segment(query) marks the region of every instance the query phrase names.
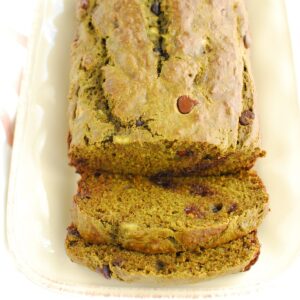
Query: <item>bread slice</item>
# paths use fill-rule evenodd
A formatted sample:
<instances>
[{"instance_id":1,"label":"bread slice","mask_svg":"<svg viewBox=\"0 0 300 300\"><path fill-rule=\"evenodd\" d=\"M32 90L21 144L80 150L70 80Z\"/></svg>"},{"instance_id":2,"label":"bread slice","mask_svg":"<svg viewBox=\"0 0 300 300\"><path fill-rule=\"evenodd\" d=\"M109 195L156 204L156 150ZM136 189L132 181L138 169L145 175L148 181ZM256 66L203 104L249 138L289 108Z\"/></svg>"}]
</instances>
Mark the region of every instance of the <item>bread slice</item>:
<instances>
[{"instance_id":1,"label":"bread slice","mask_svg":"<svg viewBox=\"0 0 300 300\"><path fill-rule=\"evenodd\" d=\"M233 176L207 177L182 177L178 178L164 177L157 177L148 179L143 177L126 177L104 174L84 175L79 183L78 193L74 198L72 220L83 238L91 243L104 244L113 244L132 250L148 253L169 253L188 250L199 251L202 247L207 248L214 247L243 236L256 229L261 222L267 210L268 196L260 179L254 172L246 172Z\"/></svg>"},{"instance_id":2,"label":"bread slice","mask_svg":"<svg viewBox=\"0 0 300 300\"><path fill-rule=\"evenodd\" d=\"M125 250L113 245L97 245L89 243L82 239L75 227L70 226L66 241L66 250L68 255L72 261L86 266L92 270L103 274L106 279L115 278L125 281L152 280L160 282L164 281L193 282L226 274L249 270L258 258L260 251L260 246L256 236L255 232L251 233L244 237L211 249L205 249L199 252L184 252L169 254L145 254L133 251Z\"/></svg>"}]
</instances>

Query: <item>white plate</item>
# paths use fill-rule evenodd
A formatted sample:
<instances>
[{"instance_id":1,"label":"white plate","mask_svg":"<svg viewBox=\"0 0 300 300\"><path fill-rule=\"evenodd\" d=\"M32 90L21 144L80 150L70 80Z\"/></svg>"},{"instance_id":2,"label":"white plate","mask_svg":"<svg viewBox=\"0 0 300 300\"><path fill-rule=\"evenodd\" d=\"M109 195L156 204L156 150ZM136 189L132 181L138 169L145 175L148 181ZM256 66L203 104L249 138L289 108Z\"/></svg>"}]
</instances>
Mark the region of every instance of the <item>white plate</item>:
<instances>
[{"instance_id":1,"label":"white plate","mask_svg":"<svg viewBox=\"0 0 300 300\"><path fill-rule=\"evenodd\" d=\"M258 169L270 193L271 211L259 232L262 244L262 253L258 262L249 272L229 276L192 285L160 287L140 284L128 284L113 280L106 280L81 266L71 263L65 254L64 247L65 229L69 222L69 210L76 183L75 171L67 165L67 119L66 115L69 66L69 48L75 27L74 12L75 1L50 0L41 2L31 46L31 58L23 89L23 96L19 107L10 178L7 208L7 233L9 248L19 268L36 283L60 290L100 295L145 296L184 296L241 294L258 289L280 275L299 256L300 242L297 238L300 227L300 190L298 186L300 175L300 119L297 103L289 41L283 2L279 0L252 0L248 2L253 38L253 68L259 96L259 105L263 144L268 153L267 157L259 162Z\"/></svg>"}]
</instances>

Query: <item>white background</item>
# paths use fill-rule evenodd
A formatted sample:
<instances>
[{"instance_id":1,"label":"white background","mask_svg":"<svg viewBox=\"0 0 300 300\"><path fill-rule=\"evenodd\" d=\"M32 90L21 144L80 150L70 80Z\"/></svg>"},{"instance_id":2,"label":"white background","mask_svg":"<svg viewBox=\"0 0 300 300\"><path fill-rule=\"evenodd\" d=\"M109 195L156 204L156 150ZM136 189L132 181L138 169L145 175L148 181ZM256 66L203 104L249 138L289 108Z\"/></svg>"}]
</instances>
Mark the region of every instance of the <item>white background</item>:
<instances>
[{"instance_id":1,"label":"white background","mask_svg":"<svg viewBox=\"0 0 300 300\"><path fill-rule=\"evenodd\" d=\"M1 39L0 56L0 112L5 111L11 120L14 118L18 97L15 87L19 77L19 67L23 64L26 59L26 50L16 44L14 37L15 32L21 34L17 37L22 39L30 34L31 26L31 22L33 15L34 0L0 0L0 35ZM0 295L0 299L28 297L32 299L80 299L84 296L64 294L58 292L54 292L38 286L31 282L21 273L16 268L13 260L6 250L4 229L6 181L9 166L10 148L6 143L6 137L3 129L1 125L0 130L0 197L1 201L0 212L1 227L0 236L0 278L1 282ZM300 299L300 259L284 274L275 282L270 283L268 287L259 294L248 295L245 299L264 299L267 297L278 299ZM299 11L300 5L298 0L286 0L287 11L293 50L295 68L298 86L298 91L300 88L300 16Z\"/></svg>"}]
</instances>

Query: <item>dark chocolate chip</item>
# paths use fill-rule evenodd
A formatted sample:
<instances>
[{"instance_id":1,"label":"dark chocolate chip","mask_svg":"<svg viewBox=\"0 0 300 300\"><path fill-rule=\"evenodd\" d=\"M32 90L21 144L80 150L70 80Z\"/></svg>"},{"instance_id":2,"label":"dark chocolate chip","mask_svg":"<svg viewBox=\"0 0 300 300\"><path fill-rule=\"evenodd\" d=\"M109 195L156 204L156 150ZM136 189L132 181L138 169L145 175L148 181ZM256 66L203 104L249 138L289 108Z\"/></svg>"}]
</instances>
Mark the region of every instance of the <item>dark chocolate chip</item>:
<instances>
[{"instance_id":1,"label":"dark chocolate chip","mask_svg":"<svg viewBox=\"0 0 300 300\"><path fill-rule=\"evenodd\" d=\"M157 174L159 175L153 176L149 179L156 184L163 187L164 188L169 189L177 187L173 180L169 175L163 175Z\"/></svg>"},{"instance_id":2,"label":"dark chocolate chip","mask_svg":"<svg viewBox=\"0 0 300 300\"><path fill-rule=\"evenodd\" d=\"M101 173L100 171L96 171L94 174L94 175L96 178L100 177Z\"/></svg>"},{"instance_id":3,"label":"dark chocolate chip","mask_svg":"<svg viewBox=\"0 0 300 300\"><path fill-rule=\"evenodd\" d=\"M165 188L171 188L175 187L175 185L173 181L171 180L173 179L167 178L161 178L157 180L156 183L161 186Z\"/></svg>"},{"instance_id":4,"label":"dark chocolate chip","mask_svg":"<svg viewBox=\"0 0 300 300\"><path fill-rule=\"evenodd\" d=\"M159 260L157 260L156 263L156 268L159 272L160 271L164 270L166 265L165 264L163 261Z\"/></svg>"},{"instance_id":5,"label":"dark chocolate chip","mask_svg":"<svg viewBox=\"0 0 300 300\"><path fill-rule=\"evenodd\" d=\"M177 156L182 157L192 157L194 154L195 153L191 150L180 150L182 151L177 151L176 154Z\"/></svg>"},{"instance_id":6,"label":"dark chocolate chip","mask_svg":"<svg viewBox=\"0 0 300 300\"><path fill-rule=\"evenodd\" d=\"M177 103L177 107L180 113L185 114L187 114L191 112L194 106L198 104L198 101L194 100L191 98L187 96L182 96L178 98Z\"/></svg>"},{"instance_id":7,"label":"dark chocolate chip","mask_svg":"<svg viewBox=\"0 0 300 300\"><path fill-rule=\"evenodd\" d=\"M90 30L94 30L94 26L92 22L90 22L88 23L88 27Z\"/></svg>"},{"instance_id":8,"label":"dark chocolate chip","mask_svg":"<svg viewBox=\"0 0 300 300\"><path fill-rule=\"evenodd\" d=\"M88 8L89 4L89 0L81 0L80 3L80 8L86 10Z\"/></svg>"},{"instance_id":9,"label":"dark chocolate chip","mask_svg":"<svg viewBox=\"0 0 300 300\"><path fill-rule=\"evenodd\" d=\"M204 185L198 184L194 184L191 186L190 193L194 195L198 195L203 197L207 196L211 196L215 194L214 193L211 189Z\"/></svg>"},{"instance_id":10,"label":"dark chocolate chip","mask_svg":"<svg viewBox=\"0 0 300 300\"><path fill-rule=\"evenodd\" d=\"M195 205L196 204L190 204L192 205L188 205L184 210L187 215L192 215L197 218L201 219L201 218L205 217L205 213L199 209L200 208Z\"/></svg>"},{"instance_id":11,"label":"dark chocolate chip","mask_svg":"<svg viewBox=\"0 0 300 300\"><path fill-rule=\"evenodd\" d=\"M139 127L144 125L146 123L140 119L136 121L136 126Z\"/></svg>"},{"instance_id":12,"label":"dark chocolate chip","mask_svg":"<svg viewBox=\"0 0 300 300\"><path fill-rule=\"evenodd\" d=\"M103 267L101 268L96 268L96 272L99 273L103 274L103 275L106 279L110 279L111 277L112 272L111 271L109 267L109 265L103 265Z\"/></svg>"},{"instance_id":13,"label":"dark chocolate chip","mask_svg":"<svg viewBox=\"0 0 300 300\"><path fill-rule=\"evenodd\" d=\"M86 145L89 145L89 138L86 136L84 136L84 140Z\"/></svg>"},{"instance_id":14,"label":"dark chocolate chip","mask_svg":"<svg viewBox=\"0 0 300 300\"><path fill-rule=\"evenodd\" d=\"M247 110L243 112L239 119L239 123L243 126L246 126L252 124L252 123L255 118L255 114L250 110Z\"/></svg>"},{"instance_id":15,"label":"dark chocolate chip","mask_svg":"<svg viewBox=\"0 0 300 300\"><path fill-rule=\"evenodd\" d=\"M157 16L159 16L160 12L160 5L159 1L155 1L151 6L151 12Z\"/></svg>"},{"instance_id":16,"label":"dark chocolate chip","mask_svg":"<svg viewBox=\"0 0 300 300\"><path fill-rule=\"evenodd\" d=\"M232 203L229 207L227 211L228 213L232 213L232 212L236 211L238 206L237 203Z\"/></svg>"},{"instance_id":17,"label":"dark chocolate chip","mask_svg":"<svg viewBox=\"0 0 300 300\"><path fill-rule=\"evenodd\" d=\"M250 48L251 44L251 38L249 34L248 33L244 35L243 39L244 45L246 49Z\"/></svg>"},{"instance_id":18,"label":"dark chocolate chip","mask_svg":"<svg viewBox=\"0 0 300 300\"><path fill-rule=\"evenodd\" d=\"M68 234L71 235L72 235L79 238L80 236L80 235L77 229L74 225L70 225L67 229Z\"/></svg>"},{"instance_id":19,"label":"dark chocolate chip","mask_svg":"<svg viewBox=\"0 0 300 300\"><path fill-rule=\"evenodd\" d=\"M220 211L223 207L223 204L221 203L217 203L219 204L215 204L212 209L213 212L216 213Z\"/></svg>"}]
</instances>

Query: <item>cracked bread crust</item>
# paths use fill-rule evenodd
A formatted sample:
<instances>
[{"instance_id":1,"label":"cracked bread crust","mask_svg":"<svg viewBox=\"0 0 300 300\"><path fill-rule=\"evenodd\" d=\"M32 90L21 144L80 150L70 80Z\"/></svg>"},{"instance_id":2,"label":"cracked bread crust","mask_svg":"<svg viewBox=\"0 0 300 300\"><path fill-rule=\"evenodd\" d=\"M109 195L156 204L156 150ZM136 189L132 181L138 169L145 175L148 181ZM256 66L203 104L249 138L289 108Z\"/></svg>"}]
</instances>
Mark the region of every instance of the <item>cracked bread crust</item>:
<instances>
[{"instance_id":1,"label":"cracked bread crust","mask_svg":"<svg viewBox=\"0 0 300 300\"><path fill-rule=\"evenodd\" d=\"M166 177L156 177L149 179L137 176L125 177L117 175L99 174L95 176L84 176L79 183L78 193L74 198L74 203L72 211L72 222L77 228L81 236L88 242L100 244L111 244L118 245L124 248L145 253L172 253L180 251L198 251L202 248L211 248L243 236L256 229L260 224L268 209L268 196L260 179L254 172L245 172L236 176L174 178Z\"/></svg>"},{"instance_id":2,"label":"cracked bread crust","mask_svg":"<svg viewBox=\"0 0 300 300\"><path fill-rule=\"evenodd\" d=\"M124 281L137 281L175 284L176 283L191 283L232 273L247 271L257 261L260 250L260 246L255 232L251 233L244 237L212 249L205 249L197 253L193 252L182 252L170 254L155 254L149 255L137 252L125 250L116 246L108 245L97 245L88 243L82 239L74 227L70 227L65 244L67 254L73 262L81 264L102 275L107 279L118 279Z\"/></svg>"},{"instance_id":3,"label":"cracked bread crust","mask_svg":"<svg viewBox=\"0 0 300 300\"><path fill-rule=\"evenodd\" d=\"M250 169L257 158L263 156L264 152L259 147L258 120L256 111L255 96L248 56L249 37L247 20L242 1L226 0L222 1L170 0L100 0L85 0L83 6L80 0L78 9L79 25L78 32L72 46L72 60L69 109L70 144L69 149L70 162L80 173L86 169L103 170L115 173L151 175L166 171L175 174L197 173L201 175L233 173L243 169ZM159 4L156 10L152 9L154 2Z\"/></svg>"}]
</instances>

